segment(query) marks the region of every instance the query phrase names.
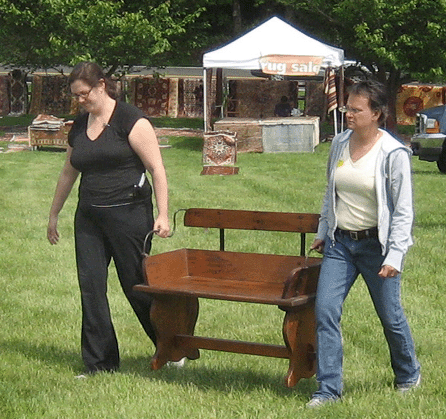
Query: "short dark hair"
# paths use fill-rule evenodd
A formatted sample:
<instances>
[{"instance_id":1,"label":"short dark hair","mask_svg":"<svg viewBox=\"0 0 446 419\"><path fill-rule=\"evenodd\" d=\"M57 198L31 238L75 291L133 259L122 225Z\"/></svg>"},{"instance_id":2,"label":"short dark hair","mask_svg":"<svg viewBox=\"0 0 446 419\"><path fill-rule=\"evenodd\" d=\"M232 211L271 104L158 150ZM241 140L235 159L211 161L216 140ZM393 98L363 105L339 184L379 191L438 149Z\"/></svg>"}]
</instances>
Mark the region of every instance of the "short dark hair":
<instances>
[{"instance_id":1,"label":"short dark hair","mask_svg":"<svg viewBox=\"0 0 446 419\"><path fill-rule=\"evenodd\" d=\"M116 99L117 96L116 83L106 76L102 68L97 64L93 62L85 61L77 64L73 69L68 77L68 81L70 85L76 81L79 80L83 81L91 87L95 87L101 80L104 80L107 94L113 98Z\"/></svg>"},{"instance_id":2,"label":"short dark hair","mask_svg":"<svg viewBox=\"0 0 446 419\"><path fill-rule=\"evenodd\" d=\"M348 92L350 94L362 96L367 97L369 100L370 106L373 111L377 111L381 113L378 121L381 126L387 118L388 114L388 99L387 92L385 86L381 83L375 80L363 80L356 83L349 87Z\"/></svg>"}]
</instances>

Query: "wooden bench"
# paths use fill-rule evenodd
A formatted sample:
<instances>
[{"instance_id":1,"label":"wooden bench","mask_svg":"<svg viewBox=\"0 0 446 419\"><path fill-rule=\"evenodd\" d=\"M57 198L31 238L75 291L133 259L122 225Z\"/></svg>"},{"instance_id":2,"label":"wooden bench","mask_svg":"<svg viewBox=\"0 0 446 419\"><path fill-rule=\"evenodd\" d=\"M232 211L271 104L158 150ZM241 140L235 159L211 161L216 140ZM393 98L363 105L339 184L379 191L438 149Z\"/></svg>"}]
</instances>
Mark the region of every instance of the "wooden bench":
<instances>
[{"instance_id":1,"label":"wooden bench","mask_svg":"<svg viewBox=\"0 0 446 419\"><path fill-rule=\"evenodd\" d=\"M308 378L315 374L315 328L314 301L321 258L305 258L305 233L316 233L319 214L309 214L228 210L191 208L185 211L184 226L220 229L220 250L181 249L152 256L146 255L143 262L146 283L134 286L135 290L150 293L153 297L151 318L157 337L156 352L151 361L151 368L157 370L170 361L177 361L185 357L192 359L199 359L199 349L205 349L289 359L289 368L285 380L286 387L292 387L302 378ZM198 298L275 305L285 311L283 326L284 345L276 345L194 336L194 330L198 315ZM233 229L295 232L301 234L301 247L299 256L248 253L225 251L225 229Z\"/></svg>"}]
</instances>

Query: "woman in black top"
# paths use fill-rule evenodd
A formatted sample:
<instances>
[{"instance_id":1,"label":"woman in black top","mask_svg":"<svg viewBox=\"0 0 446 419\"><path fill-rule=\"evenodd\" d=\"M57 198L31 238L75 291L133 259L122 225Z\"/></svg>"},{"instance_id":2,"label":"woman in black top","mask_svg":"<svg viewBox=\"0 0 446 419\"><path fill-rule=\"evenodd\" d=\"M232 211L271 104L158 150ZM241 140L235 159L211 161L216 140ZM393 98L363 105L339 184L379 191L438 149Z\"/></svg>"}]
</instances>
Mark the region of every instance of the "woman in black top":
<instances>
[{"instance_id":1,"label":"woman in black top","mask_svg":"<svg viewBox=\"0 0 446 419\"><path fill-rule=\"evenodd\" d=\"M90 62L82 62L75 67L69 77L71 91L85 112L76 119L69 134L67 157L58 181L49 217L47 236L52 245L60 241L57 226L59 214L80 172L79 200L75 218L76 259L82 304L82 355L88 374L100 371L116 371L119 367L119 352L106 295L108 266L113 258L122 288L145 331L156 345L156 338L150 320L150 296L132 291L134 285L143 282L141 253L145 236L153 228L161 238L169 235L167 178L154 129L138 108L114 99L113 86L98 65ZM145 175L146 170L150 172L156 200L158 215L154 221L151 195L152 189Z\"/></svg>"}]
</instances>

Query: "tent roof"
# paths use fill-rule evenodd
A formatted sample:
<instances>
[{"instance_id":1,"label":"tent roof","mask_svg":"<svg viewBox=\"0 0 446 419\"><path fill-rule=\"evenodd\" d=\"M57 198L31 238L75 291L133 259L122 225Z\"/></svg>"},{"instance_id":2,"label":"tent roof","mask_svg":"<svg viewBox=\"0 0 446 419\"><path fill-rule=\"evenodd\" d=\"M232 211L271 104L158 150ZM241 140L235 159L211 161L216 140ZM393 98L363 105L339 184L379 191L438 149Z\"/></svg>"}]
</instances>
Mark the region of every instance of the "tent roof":
<instances>
[{"instance_id":1,"label":"tent roof","mask_svg":"<svg viewBox=\"0 0 446 419\"><path fill-rule=\"evenodd\" d=\"M273 55L316 56L324 56L323 65L328 66L341 66L344 60L344 50L329 46L306 35L287 23L277 17L273 17L261 25L223 47L203 55L203 67L208 68L230 68L255 70L261 68L259 60L262 56Z\"/></svg>"}]
</instances>

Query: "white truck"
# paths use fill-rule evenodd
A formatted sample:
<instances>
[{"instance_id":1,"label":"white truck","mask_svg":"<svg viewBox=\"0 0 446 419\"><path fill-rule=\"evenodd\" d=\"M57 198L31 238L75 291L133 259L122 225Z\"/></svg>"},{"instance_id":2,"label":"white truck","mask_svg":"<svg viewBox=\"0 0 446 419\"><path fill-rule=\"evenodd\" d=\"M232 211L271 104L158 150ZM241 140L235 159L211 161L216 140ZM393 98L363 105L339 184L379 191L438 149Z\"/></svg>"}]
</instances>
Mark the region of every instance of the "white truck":
<instances>
[{"instance_id":1,"label":"white truck","mask_svg":"<svg viewBox=\"0 0 446 419\"><path fill-rule=\"evenodd\" d=\"M446 105L442 105L422 110L417 114L416 119L415 133L411 140L411 146L415 156L418 156L420 160L424 160L433 162L437 162L437 166L441 173L446 173Z\"/></svg>"}]
</instances>

